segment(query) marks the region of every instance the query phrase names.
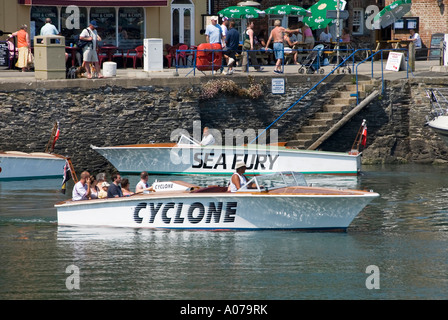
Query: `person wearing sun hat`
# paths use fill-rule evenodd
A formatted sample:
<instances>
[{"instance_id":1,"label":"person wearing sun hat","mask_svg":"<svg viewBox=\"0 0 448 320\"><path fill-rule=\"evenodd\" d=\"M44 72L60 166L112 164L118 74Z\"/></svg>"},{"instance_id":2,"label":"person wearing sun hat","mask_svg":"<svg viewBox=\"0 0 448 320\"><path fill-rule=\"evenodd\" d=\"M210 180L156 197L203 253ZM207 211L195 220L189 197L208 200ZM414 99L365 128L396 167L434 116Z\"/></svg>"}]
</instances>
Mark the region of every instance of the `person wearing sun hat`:
<instances>
[{"instance_id":1,"label":"person wearing sun hat","mask_svg":"<svg viewBox=\"0 0 448 320\"><path fill-rule=\"evenodd\" d=\"M235 164L235 169L236 171L232 176L230 180L229 185L228 191L232 192L236 192L236 191L241 189L241 187L245 185L249 180L248 179L244 174L246 170L247 167L245 163L246 162L240 161ZM247 186L243 189L250 188L250 186Z\"/></svg>"}]
</instances>

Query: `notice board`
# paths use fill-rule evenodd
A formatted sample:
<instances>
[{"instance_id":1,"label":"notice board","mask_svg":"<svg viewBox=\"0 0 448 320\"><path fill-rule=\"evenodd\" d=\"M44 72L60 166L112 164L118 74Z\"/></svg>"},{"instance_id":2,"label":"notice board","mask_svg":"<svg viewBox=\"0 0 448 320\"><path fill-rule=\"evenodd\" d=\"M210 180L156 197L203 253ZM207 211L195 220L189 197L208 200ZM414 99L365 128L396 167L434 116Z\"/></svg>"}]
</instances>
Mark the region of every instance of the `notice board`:
<instances>
[{"instance_id":1,"label":"notice board","mask_svg":"<svg viewBox=\"0 0 448 320\"><path fill-rule=\"evenodd\" d=\"M441 42L443 42L445 34L441 33L436 33L431 36L430 49L429 51L428 49L428 60L438 60L440 57L441 53L440 46Z\"/></svg>"},{"instance_id":2,"label":"notice board","mask_svg":"<svg viewBox=\"0 0 448 320\"><path fill-rule=\"evenodd\" d=\"M0 66L4 66L9 67L9 54L8 45L6 41L0 41Z\"/></svg>"}]
</instances>

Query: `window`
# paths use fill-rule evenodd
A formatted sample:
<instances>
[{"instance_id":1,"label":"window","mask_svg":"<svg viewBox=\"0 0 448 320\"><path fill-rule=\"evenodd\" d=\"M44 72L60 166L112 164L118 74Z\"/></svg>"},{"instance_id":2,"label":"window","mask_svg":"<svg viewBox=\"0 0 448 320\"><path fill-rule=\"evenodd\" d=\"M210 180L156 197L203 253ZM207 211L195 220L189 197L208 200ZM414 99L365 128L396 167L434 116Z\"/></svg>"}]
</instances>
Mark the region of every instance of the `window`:
<instances>
[{"instance_id":1,"label":"window","mask_svg":"<svg viewBox=\"0 0 448 320\"><path fill-rule=\"evenodd\" d=\"M362 35L364 31L364 23L363 18L364 16L363 9L354 9L353 12L353 35Z\"/></svg>"},{"instance_id":2,"label":"window","mask_svg":"<svg viewBox=\"0 0 448 320\"><path fill-rule=\"evenodd\" d=\"M118 29L117 38L119 47L126 50L135 48L138 46L143 45L144 31L144 13L143 8L137 8L125 7L123 8L119 8L118 15Z\"/></svg>"},{"instance_id":3,"label":"window","mask_svg":"<svg viewBox=\"0 0 448 320\"><path fill-rule=\"evenodd\" d=\"M111 44L116 45L116 13L115 8L110 7L98 7L94 8L91 8L90 13L90 20L95 20L98 25L97 31L102 40L98 45Z\"/></svg>"},{"instance_id":4,"label":"window","mask_svg":"<svg viewBox=\"0 0 448 320\"><path fill-rule=\"evenodd\" d=\"M45 18L51 18L52 22L58 30L60 30L59 26L58 11L56 7L46 6L32 6L31 13L29 31L32 40L34 36L40 34L40 30L45 24Z\"/></svg>"},{"instance_id":5,"label":"window","mask_svg":"<svg viewBox=\"0 0 448 320\"><path fill-rule=\"evenodd\" d=\"M66 44L73 43L75 42L77 38L84 28L88 26L87 12L87 8L81 7L77 7L77 12L74 8L62 7L61 10L61 35L65 37L66 41Z\"/></svg>"}]
</instances>

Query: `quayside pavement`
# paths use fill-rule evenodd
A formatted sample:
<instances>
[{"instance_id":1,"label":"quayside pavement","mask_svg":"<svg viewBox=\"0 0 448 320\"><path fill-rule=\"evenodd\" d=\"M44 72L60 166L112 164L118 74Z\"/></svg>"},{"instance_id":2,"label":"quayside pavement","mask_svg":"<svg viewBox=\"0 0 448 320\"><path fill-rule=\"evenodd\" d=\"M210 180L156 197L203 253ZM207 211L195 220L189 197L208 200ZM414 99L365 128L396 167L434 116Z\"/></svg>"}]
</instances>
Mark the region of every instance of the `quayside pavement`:
<instances>
[{"instance_id":1,"label":"quayside pavement","mask_svg":"<svg viewBox=\"0 0 448 320\"><path fill-rule=\"evenodd\" d=\"M208 71L202 72L191 67L187 67L164 69L160 72L147 72L140 68L135 69L129 68L120 68L116 70L116 76L108 78L98 79L91 79L83 78L77 79L47 80L35 79L34 72L22 72L19 70L0 70L0 91L4 91L27 88L30 89L37 88L45 82L45 87L52 87L52 82L57 87L71 86L69 82L76 82L76 86L87 87L93 83L97 86L106 85L121 84L127 81L136 86L135 80L138 79L143 83L147 83L144 79L150 80L155 84L173 83L171 82L182 83L204 81L204 77L208 79L213 78L218 78L239 79L239 81L246 81L247 76L275 78L282 77L301 77L305 78L316 77L320 78L324 77L334 69L333 65L322 67L324 70L324 74L299 74L300 65L285 65L283 74L277 74L273 72L274 65L263 66L263 71L257 72L251 67L249 72L242 72L240 67L235 67L235 72L231 75L225 75L226 67L223 73ZM373 69L373 78L378 79L392 80L423 77L443 77L448 76L448 66L439 66L439 60L421 61L415 61L415 69L413 72L405 70L393 71L385 70L386 64L386 59L382 63L381 61L367 62L357 65L349 64L351 71L350 77L354 77L356 68L359 77L367 78L371 78ZM344 69L340 69L340 72L335 71L333 75L341 74Z\"/></svg>"}]
</instances>

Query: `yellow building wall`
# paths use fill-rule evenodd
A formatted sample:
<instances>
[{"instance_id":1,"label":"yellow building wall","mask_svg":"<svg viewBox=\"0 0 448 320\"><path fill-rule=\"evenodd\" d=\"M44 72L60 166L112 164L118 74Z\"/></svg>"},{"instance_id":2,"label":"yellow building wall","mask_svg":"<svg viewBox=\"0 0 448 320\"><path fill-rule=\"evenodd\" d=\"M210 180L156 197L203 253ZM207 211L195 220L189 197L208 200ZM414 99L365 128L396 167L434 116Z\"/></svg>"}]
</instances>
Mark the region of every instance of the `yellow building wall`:
<instances>
[{"instance_id":1,"label":"yellow building wall","mask_svg":"<svg viewBox=\"0 0 448 320\"><path fill-rule=\"evenodd\" d=\"M30 7L19 5L17 0L0 0L0 29L4 32L14 32L18 31L21 25L26 24L29 26L30 22ZM0 37L1 41L6 39L6 34Z\"/></svg>"},{"instance_id":2,"label":"yellow building wall","mask_svg":"<svg viewBox=\"0 0 448 320\"><path fill-rule=\"evenodd\" d=\"M145 8L146 20L146 38L162 38L164 42L171 44L171 0L168 0L168 7L149 7ZM0 30L7 32L16 32L22 24L30 25L30 14L31 6L19 5L17 0L0 0ZM203 0L193 0L195 16L194 19L194 25L195 31L194 33L196 45L205 42L205 36L200 34L200 31L202 27L202 14L206 13L206 7L207 1ZM2 35L0 40L6 40L6 35Z\"/></svg>"}]
</instances>

